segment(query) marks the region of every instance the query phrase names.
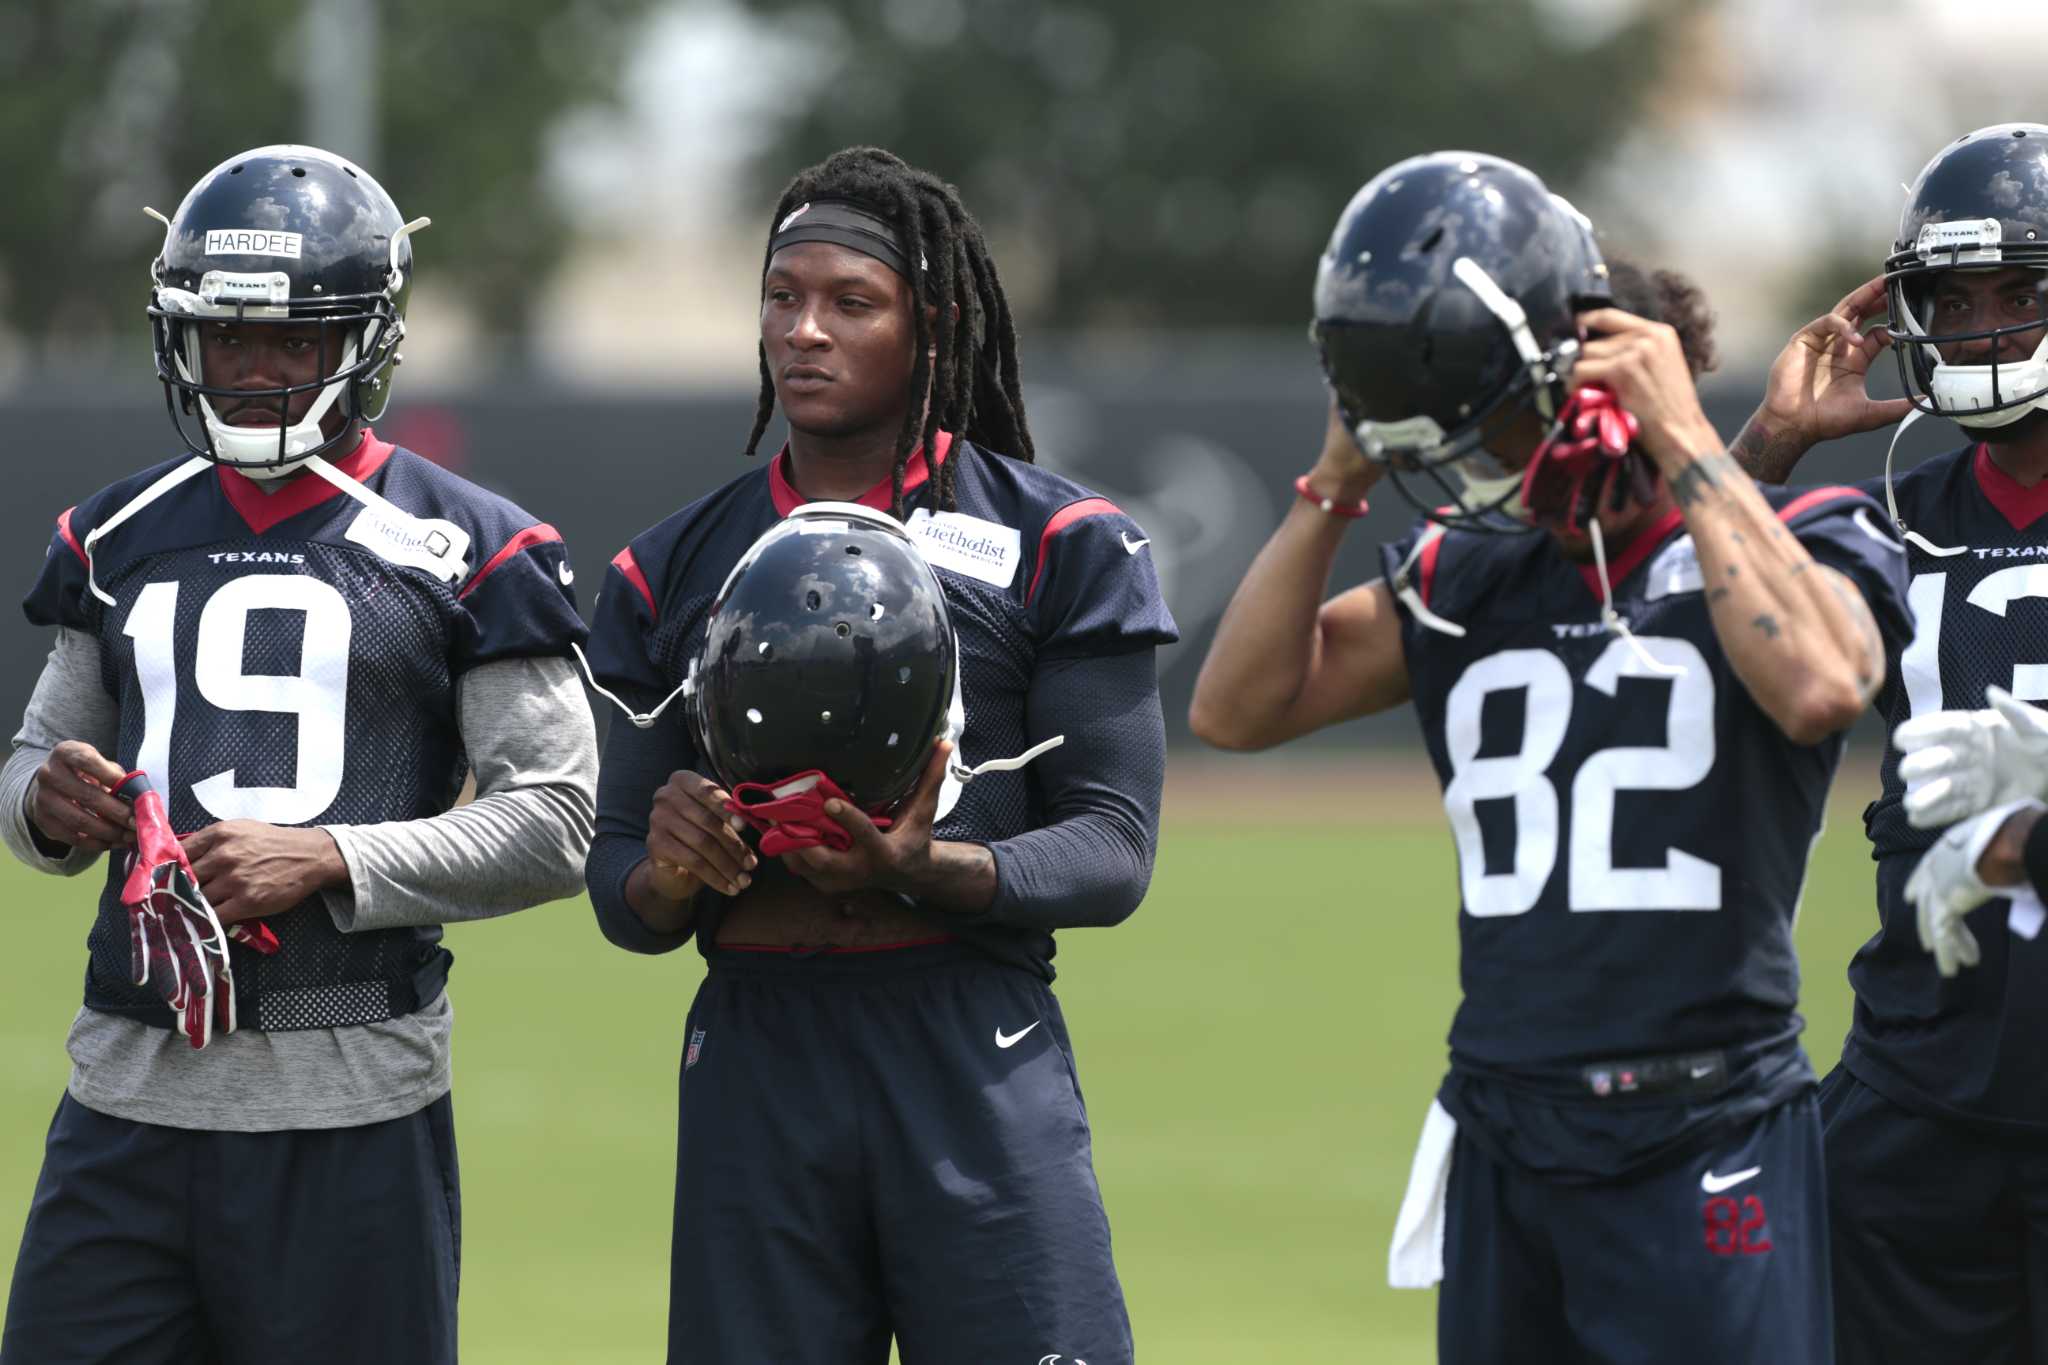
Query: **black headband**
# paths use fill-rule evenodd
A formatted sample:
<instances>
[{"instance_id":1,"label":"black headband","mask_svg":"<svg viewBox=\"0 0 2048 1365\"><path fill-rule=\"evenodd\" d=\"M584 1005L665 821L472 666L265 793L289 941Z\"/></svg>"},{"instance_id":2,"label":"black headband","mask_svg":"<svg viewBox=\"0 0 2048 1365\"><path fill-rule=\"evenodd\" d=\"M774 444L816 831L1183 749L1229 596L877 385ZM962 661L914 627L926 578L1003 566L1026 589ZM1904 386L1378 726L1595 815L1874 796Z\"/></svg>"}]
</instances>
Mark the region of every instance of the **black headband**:
<instances>
[{"instance_id":1,"label":"black headband","mask_svg":"<svg viewBox=\"0 0 2048 1365\"><path fill-rule=\"evenodd\" d=\"M901 237L894 225L869 209L849 201L820 199L800 205L784 218L771 236L769 256L785 247L806 242L823 242L846 247L878 259L907 279L912 278Z\"/></svg>"}]
</instances>

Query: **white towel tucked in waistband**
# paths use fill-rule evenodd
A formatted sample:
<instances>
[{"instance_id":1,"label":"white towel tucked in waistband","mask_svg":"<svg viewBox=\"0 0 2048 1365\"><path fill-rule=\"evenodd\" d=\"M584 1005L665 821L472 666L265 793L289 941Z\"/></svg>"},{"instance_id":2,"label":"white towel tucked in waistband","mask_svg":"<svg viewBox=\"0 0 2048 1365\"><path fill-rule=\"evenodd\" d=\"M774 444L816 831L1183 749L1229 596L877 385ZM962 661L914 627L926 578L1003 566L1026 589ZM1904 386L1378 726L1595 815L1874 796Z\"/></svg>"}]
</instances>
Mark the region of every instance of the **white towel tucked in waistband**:
<instances>
[{"instance_id":1,"label":"white towel tucked in waistband","mask_svg":"<svg viewBox=\"0 0 2048 1365\"><path fill-rule=\"evenodd\" d=\"M1388 1267L1389 1286L1398 1289L1428 1289L1442 1282L1447 1193L1457 1124L1450 1114L1433 1098L1424 1123L1390 1247Z\"/></svg>"}]
</instances>

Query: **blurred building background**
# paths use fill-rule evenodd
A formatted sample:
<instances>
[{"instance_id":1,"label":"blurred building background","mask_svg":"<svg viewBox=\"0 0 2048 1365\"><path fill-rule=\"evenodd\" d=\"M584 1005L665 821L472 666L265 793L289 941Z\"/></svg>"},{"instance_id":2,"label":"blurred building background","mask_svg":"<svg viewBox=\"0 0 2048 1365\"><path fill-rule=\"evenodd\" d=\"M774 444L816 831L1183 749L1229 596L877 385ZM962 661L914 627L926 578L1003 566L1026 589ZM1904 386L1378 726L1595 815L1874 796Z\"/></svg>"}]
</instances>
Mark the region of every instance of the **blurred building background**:
<instances>
[{"instance_id":1,"label":"blurred building background","mask_svg":"<svg viewBox=\"0 0 2048 1365\"><path fill-rule=\"evenodd\" d=\"M232 152L271 141L310 140L362 161L411 215L427 213L399 396L383 431L512 495L565 531L589 592L610 555L644 524L746 468L740 453L755 396L754 311L766 212L787 176L840 145L876 141L955 180L986 225L1021 321L1030 417L1042 456L1121 502L1145 525L1187 642L1162 662L1176 726L1208 628L1277 516L1321 431L1321 386L1302 334L1315 259L1334 216L1360 182L1397 157L1452 145L1522 159L1594 217L1613 252L1692 273L1718 309L1723 362L1709 389L1712 416L1732 436L1784 336L1880 265L1908 182L1940 143L1980 123L2042 117L2034 59L2048 16L2037 4L1735 0L1028 0L6 0L0 15L0 432L11 479L0 509L0 586L27 589L58 511L122 472L176 453L152 373L141 307L159 231L141 208L172 209L193 179ZM1338 568L1350 581L1376 572L1373 546L1408 516L1390 489ZM44 643L10 611L0 676L24 697ZM1874 470L1876 439L1820 453L1801 480ZM1335 743L1412 734L1398 718L1333 732ZM1946 431L1909 436L1914 454L1941 448Z\"/></svg>"}]
</instances>

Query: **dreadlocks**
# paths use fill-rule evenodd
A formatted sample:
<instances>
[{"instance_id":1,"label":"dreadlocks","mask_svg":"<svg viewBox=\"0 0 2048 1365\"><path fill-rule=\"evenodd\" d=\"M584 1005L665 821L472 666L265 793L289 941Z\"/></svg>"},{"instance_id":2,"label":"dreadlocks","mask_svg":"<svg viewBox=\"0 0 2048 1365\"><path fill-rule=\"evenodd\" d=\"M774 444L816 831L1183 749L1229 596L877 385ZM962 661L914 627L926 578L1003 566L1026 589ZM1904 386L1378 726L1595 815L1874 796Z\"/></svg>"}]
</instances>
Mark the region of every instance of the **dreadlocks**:
<instances>
[{"instance_id":1,"label":"dreadlocks","mask_svg":"<svg viewBox=\"0 0 2048 1365\"><path fill-rule=\"evenodd\" d=\"M848 147L796 176L784 191L770 219L771 254L774 229L795 207L819 199L844 199L863 205L895 223L912 271L915 355L904 425L898 437L892 473L892 512L900 519L906 515L903 499L907 463L914 451L929 450L939 430L949 430L984 447L1031 463L1035 455L1022 401L1014 320L978 223L963 205L955 187L877 147ZM756 418L745 450L753 456L773 414L776 397L764 345L759 350L761 383ZM931 482L936 509L953 510L957 460L947 460L935 472Z\"/></svg>"}]
</instances>

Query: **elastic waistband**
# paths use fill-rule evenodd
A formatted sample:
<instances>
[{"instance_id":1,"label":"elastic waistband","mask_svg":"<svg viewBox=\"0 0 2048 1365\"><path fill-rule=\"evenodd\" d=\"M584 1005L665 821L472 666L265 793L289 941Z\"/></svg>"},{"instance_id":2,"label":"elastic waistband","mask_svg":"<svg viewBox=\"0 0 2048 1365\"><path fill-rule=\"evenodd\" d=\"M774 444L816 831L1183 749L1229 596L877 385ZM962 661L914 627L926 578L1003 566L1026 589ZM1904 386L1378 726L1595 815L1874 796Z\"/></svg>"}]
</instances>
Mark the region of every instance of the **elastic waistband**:
<instances>
[{"instance_id":1,"label":"elastic waistband","mask_svg":"<svg viewBox=\"0 0 2048 1365\"><path fill-rule=\"evenodd\" d=\"M1000 965L983 952L950 935L902 943L849 948L793 948L741 945L712 945L702 951L710 973L726 977L796 977L814 981L880 979L913 972L966 964Z\"/></svg>"},{"instance_id":2,"label":"elastic waistband","mask_svg":"<svg viewBox=\"0 0 2048 1365\"><path fill-rule=\"evenodd\" d=\"M1453 1053L1452 1075L1555 1101L1625 1107L1634 1102L1653 1105L1694 1102L1769 1081L1786 1067L1806 1065L1796 1031L1783 1036L1711 1049L1609 1058L1579 1064L1510 1070L1486 1066Z\"/></svg>"}]
</instances>

